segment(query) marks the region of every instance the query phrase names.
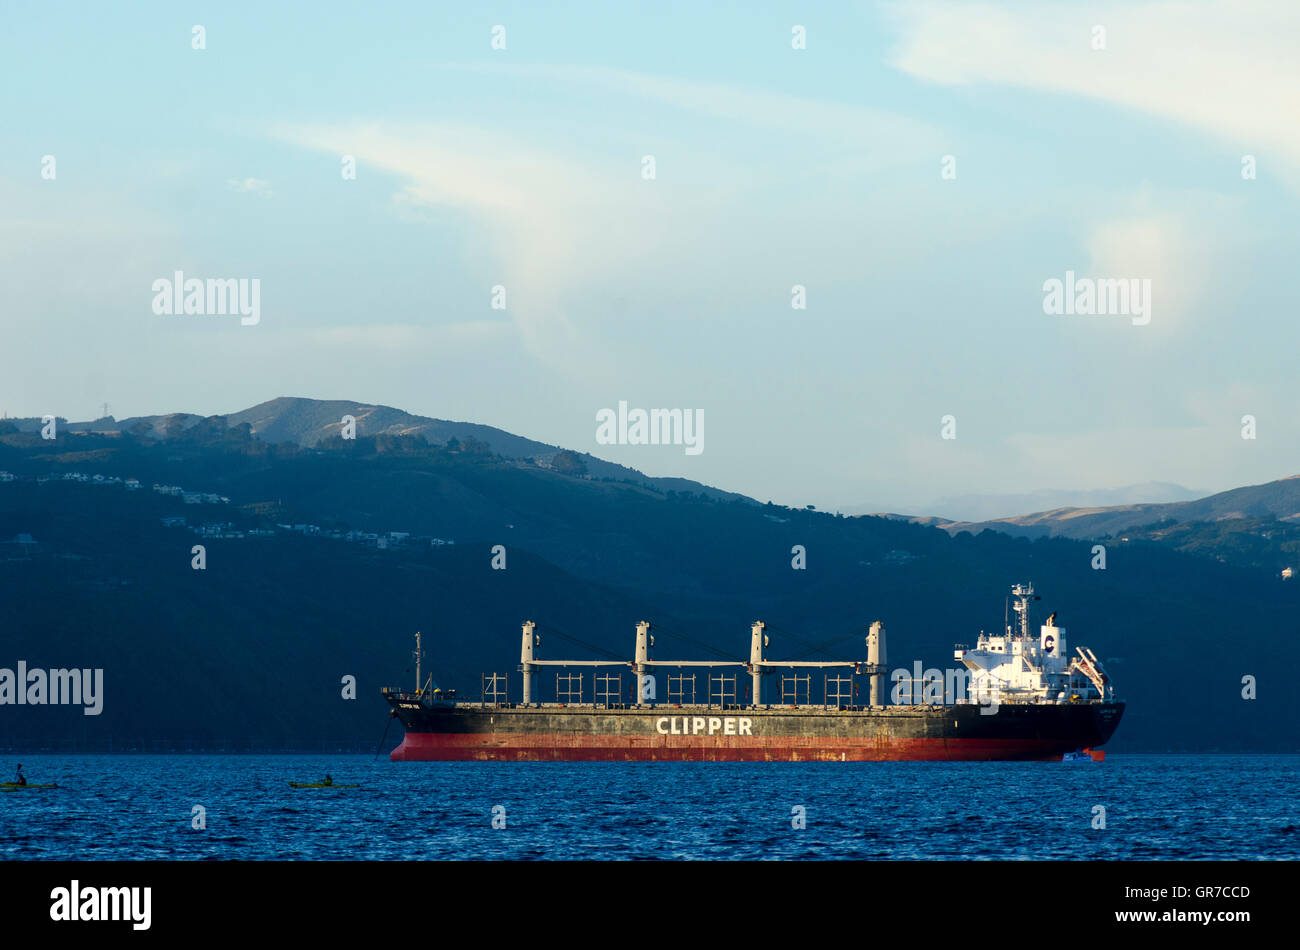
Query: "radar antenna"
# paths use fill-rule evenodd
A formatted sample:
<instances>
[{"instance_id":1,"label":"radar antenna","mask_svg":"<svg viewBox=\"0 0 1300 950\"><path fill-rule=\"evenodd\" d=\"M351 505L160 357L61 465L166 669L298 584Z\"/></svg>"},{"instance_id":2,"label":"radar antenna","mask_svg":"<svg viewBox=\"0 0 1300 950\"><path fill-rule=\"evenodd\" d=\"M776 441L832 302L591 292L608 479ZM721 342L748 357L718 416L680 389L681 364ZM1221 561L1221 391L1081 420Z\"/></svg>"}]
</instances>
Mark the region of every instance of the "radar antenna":
<instances>
[{"instance_id":1,"label":"radar antenna","mask_svg":"<svg viewBox=\"0 0 1300 950\"><path fill-rule=\"evenodd\" d=\"M1027 640L1029 636L1029 609L1030 601L1042 599L1035 595L1032 583L1027 584L1017 584L1012 587L1011 594L1014 599L1012 608L1019 616L1020 638ZM1011 628L1008 624L1008 634Z\"/></svg>"}]
</instances>

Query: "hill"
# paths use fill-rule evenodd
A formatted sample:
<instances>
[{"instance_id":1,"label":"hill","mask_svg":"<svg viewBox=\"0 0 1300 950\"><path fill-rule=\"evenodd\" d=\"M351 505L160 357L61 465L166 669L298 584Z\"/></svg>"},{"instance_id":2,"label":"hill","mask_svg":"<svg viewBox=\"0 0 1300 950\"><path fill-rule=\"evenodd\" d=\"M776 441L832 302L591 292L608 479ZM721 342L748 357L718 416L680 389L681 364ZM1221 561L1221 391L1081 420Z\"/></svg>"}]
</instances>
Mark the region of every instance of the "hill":
<instances>
[{"instance_id":1,"label":"hill","mask_svg":"<svg viewBox=\"0 0 1300 950\"><path fill-rule=\"evenodd\" d=\"M230 430L246 427L251 435L268 444L290 443L307 449L340 435L345 414L356 419L356 433L363 437L417 437L437 446L464 442L470 449L484 445L487 451L502 458L526 460L547 468L562 452L592 477L626 480L662 490L701 492L711 497L749 500L736 493L727 492L683 478L656 478L586 453L567 452L560 447L538 442L483 424L450 421L415 415L391 407L344 400L322 400L294 397L279 397L234 413L209 417L185 413L132 417L117 421L110 416L87 422L71 422L59 416L58 431L78 433L129 432L142 439L160 440L176 437L198 424L210 425L221 419ZM39 433L42 423L38 417L6 419L18 432Z\"/></svg>"},{"instance_id":2,"label":"hill","mask_svg":"<svg viewBox=\"0 0 1300 950\"><path fill-rule=\"evenodd\" d=\"M950 666L954 642L971 643L980 629L1000 629L1008 584L1032 580L1079 644L1091 646L1110 668L1131 708L1112 748L1159 751L1300 751L1288 684L1300 584L1285 583L1251 566L1220 562L1147 539L1112 546L1106 571L1092 570L1090 543L1062 537L1031 540L988 531L973 536L876 516L851 518L756 503L728 493L666 489L652 481L592 477L406 432L272 444L252 434L253 421L214 417L173 425L62 433L51 443L28 431L0 436L0 506L0 599L6 604L3 666L104 667L108 699L100 718L64 708L0 707L0 747L70 747L318 748L324 742L373 743L385 724L378 686L407 681L411 633L422 630L438 682L477 696L481 671L514 672L521 620L538 621L547 658L628 658L635 622L652 621L660 658L742 657L752 620L767 621L775 658L861 657L867 625L881 618L889 631L891 667ZM1259 699L1241 698L1244 675L1259 677ZM341 699L340 682L356 675L358 699ZM190 567L195 543L206 547L206 570ZM795 545L806 550L807 569L791 569ZM505 571L491 566L498 544L508 556Z\"/></svg>"},{"instance_id":3,"label":"hill","mask_svg":"<svg viewBox=\"0 0 1300 950\"><path fill-rule=\"evenodd\" d=\"M1202 496L1177 484L1162 482L1148 482L1113 489L1079 490L1044 490L1022 493L999 493L967 494L943 497L920 507L929 517L951 522L978 523L1011 517L1024 512L1037 512L1067 508L1096 508L1138 504L1188 501ZM880 511L879 506L853 506L840 509L846 514L874 514Z\"/></svg>"},{"instance_id":4,"label":"hill","mask_svg":"<svg viewBox=\"0 0 1300 950\"><path fill-rule=\"evenodd\" d=\"M941 526L950 533L978 533L987 529L1022 537L1102 538L1116 535L1128 529L1160 522L1212 522L1271 517L1286 522L1300 522L1300 476L1292 476L1260 485L1237 488L1189 501L1154 504L1133 504L1105 507L1066 507L979 522L949 521Z\"/></svg>"}]
</instances>

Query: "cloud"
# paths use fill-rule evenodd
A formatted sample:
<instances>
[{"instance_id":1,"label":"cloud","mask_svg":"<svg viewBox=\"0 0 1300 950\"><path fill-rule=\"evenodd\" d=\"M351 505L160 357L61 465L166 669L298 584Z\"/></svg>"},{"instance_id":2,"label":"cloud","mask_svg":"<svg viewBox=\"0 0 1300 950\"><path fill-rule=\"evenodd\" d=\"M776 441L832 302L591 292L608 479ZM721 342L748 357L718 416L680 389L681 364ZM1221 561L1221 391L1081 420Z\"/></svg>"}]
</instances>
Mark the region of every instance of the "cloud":
<instances>
[{"instance_id":1,"label":"cloud","mask_svg":"<svg viewBox=\"0 0 1300 950\"><path fill-rule=\"evenodd\" d=\"M336 155L355 155L360 168L380 171L399 179L395 208L445 225L450 211L468 220L492 253L476 255L476 265L491 264L493 282L507 287L508 312L529 352L553 366L612 383L620 378L616 362L602 341L602 324L620 316L610 312L609 301L635 300L640 304L684 292L683 282L716 279L698 266L702 258L738 253L743 260L771 250L760 229L778 227L778 222L752 224L737 235L733 222L738 214L751 218L754 202L748 189L770 187L770 181L744 181L735 173L753 160L745 144L724 137L720 146L735 153L721 158L709 150L682 149L672 175L661 173L655 182L641 179L640 151L630 150L626 162L599 161L566 139L541 145L535 136L510 134L511 122L495 122L492 127L445 122L357 122L277 126L272 134L296 145ZM647 98L730 121L837 143L850 142L863 151L857 172L876 163L916 160L916 154L938 154L938 137L928 126L868 109L806 100L783 94L602 69L558 67L522 67L504 72L533 81L597 85L622 96Z\"/></svg>"},{"instance_id":2,"label":"cloud","mask_svg":"<svg viewBox=\"0 0 1300 950\"><path fill-rule=\"evenodd\" d=\"M1146 332L1161 332L1174 328L1187 309L1195 304L1210 262L1192 236L1183 217L1174 213L1151 213L1096 221L1090 227L1085 240L1085 248L1089 256L1088 268L1079 276L1097 279L1130 279L1149 280L1151 297L1147 304L1151 323Z\"/></svg>"},{"instance_id":3,"label":"cloud","mask_svg":"<svg viewBox=\"0 0 1300 950\"><path fill-rule=\"evenodd\" d=\"M921 150L927 155L938 152L943 140L940 131L925 121L859 104L815 100L774 91L731 84L693 80L600 67L492 64L445 64L440 69L511 76L532 81L551 81L598 86L731 123L778 130L789 136L799 135L877 145L880 163L909 161L911 155Z\"/></svg>"},{"instance_id":4,"label":"cloud","mask_svg":"<svg viewBox=\"0 0 1300 950\"><path fill-rule=\"evenodd\" d=\"M1300 5L1288 0L1221 0L1087 4L961 3L933 1L889 5L902 36L891 63L912 76L946 85L996 84L1023 87L1102 100L1189 125L1244 154L1259 154L1264 175L1272 163L1293 188L1300 188L1300 125L1293 120L1300 112L1300 58L1295 55L1296 36L1300 36ZM1106 49L1092 49L1093 27L1105 28Z\"/></svg>"},{"instance_id":5,"label":"cloud","mask_svg":"<svg viewBox=\"0 0 1300 950\"><path fill-rule=\"evenodd\" d=\"M268 198L273 196L270 182L250 177L241 179L235 178L228 179L227 183L229 190L240 193L249 193Z\"/></svg>"},{"instance_id":6,"label":"cloud","mask_svg":"<svg viewBox=\"0 0 1300 950\"><path fill-rule=\"evenodd\" d=\"M301 146L339 155L355 155L360 169L377 169L401 181L395 200L398 210L419 213L455 211L465 216L490 244L500 276L493 281L506 287L507 316L514 320L524 342L534 354L558 365L591 346L564 310L564 297L589 269L597 272L610 247L619 245L619 229L612 226L618 215L647 211L625 185L616 185L608 173L575 159L552 154L492 130L438 123L354 123L280 127L276 135ZM483 287L486 308L490 287Z\"/></svg>"}]
</instances>

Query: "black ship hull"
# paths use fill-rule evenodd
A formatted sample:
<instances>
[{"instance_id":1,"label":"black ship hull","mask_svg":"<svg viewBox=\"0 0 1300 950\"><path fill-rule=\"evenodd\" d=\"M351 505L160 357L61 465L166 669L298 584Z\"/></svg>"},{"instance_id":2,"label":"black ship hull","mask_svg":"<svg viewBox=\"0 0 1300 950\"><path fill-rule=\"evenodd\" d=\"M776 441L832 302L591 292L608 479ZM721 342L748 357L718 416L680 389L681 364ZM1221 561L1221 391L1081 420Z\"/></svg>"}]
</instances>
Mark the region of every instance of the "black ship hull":
<instances>
[{"instance_id":1,"label":"black ship hull","mask_svg":"<svg viewBox=\"0 0 1300 950\"><path fill-rule=\"evenodd\" d=\"M1110 739L1125 710L1121 701L1062 704L1001 704L993 714L978 704L854 709L811 707L674 707L534 706L420 702L412 693L385 693L406 730L404 741L390 756L395 761L489 760L528 761L919 761L1059 760L1067 752L1096 749Z\"/></svg>"}]
</instances>

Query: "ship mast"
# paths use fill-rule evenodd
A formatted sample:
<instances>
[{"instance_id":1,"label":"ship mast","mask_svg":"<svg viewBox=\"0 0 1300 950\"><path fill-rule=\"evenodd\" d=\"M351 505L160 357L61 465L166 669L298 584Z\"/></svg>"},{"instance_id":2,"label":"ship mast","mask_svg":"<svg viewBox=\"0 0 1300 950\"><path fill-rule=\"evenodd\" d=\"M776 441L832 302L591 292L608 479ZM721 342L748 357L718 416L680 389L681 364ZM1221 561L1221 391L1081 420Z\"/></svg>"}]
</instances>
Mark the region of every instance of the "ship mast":
<instances>
[{"instance_id":1,"label":"ship mast","mask_svg":"<svg viewBox=\"0 0 1300 950\"><path fill-rule=\"evenodd\" d=\"M415 635L416 647L414 652L415 664L416 694L418 698L422 690L421 673L421 661L424 654L421 647L421 633L417 631Z\"/></svg>"},{"instance_id":2,"label":"ship mast","mask_svg":"<svg viewBox=\"0 0 1300 950\"><path fill-rule=\"evenodd\" d=\"M1015 600L1012 609L1019 614L1020 637L1027 642L1029 635L1029 602L1038 598L1034 596L1033 585L1029 584L1017 584L1012 587L1011 593ZM1007 631L1010 632L1010 624Z\"/></svg>"}]
</instances>

